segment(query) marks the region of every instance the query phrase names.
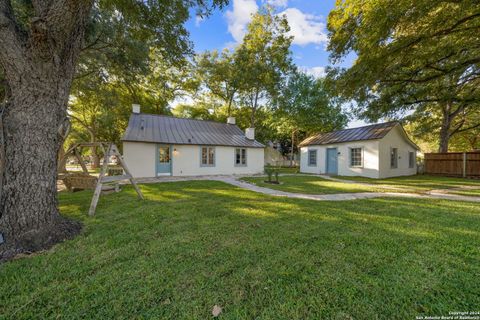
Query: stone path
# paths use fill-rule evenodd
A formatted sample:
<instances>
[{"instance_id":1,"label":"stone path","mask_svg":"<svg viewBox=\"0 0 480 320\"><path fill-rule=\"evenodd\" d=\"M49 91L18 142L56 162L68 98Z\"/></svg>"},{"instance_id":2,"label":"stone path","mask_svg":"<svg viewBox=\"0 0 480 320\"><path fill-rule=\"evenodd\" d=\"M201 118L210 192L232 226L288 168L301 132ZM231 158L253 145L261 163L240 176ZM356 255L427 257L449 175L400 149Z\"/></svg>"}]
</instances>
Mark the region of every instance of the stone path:
<instances>
[{"instance_id":1,"label":"stone path","mask_svg":"<svg viewBox=\"0 0 480 320\"><path fill-rule=\"evenodd\" d=\"M137 179L137 183L152 183L167 182L190 181L200 180L219 181L238 187L255 192L273 196L322 201L340 201L362 199L367 199L383 197L391 197L402 198L406 197L410 198L427 199L443 199L459 201L463 201L480 202L480 197L465 196L450 194L437 194L433 193L429 194L405 193L397 192L376 192L354 193L326 194L317 194L319 195L296 193L286 192L258 186L239 180L240 176L194 176L190 177L164 177ZM331 180L336 178L327 177ZM342 182L344 181L337 179L335 179Z\"/></svg>"}]
</instances>

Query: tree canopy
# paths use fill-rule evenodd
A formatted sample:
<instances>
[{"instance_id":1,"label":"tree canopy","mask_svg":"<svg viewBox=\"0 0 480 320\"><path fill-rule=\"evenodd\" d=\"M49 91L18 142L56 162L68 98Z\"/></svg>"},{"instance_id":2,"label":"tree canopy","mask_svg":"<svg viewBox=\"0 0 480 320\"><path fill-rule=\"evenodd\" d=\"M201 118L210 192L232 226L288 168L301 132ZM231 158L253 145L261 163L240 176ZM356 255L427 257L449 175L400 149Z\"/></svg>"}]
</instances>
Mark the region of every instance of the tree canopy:
<instances>
[{"instance_id":1,"label":"tree canopy","mask_svg":"<svg viewBox=\"0 0 480 320\"><path fill-rule=\"evenodd\" d=\"M0 0L0 97L2 104L0 108L0 228L3 240L0 244L0 259L22 252L31 252L46 248L79 232L80 224L64 219L58 212L56 196L57 154L62 144L67 127L67 107L73 79L94 74L96 83L106 86L119 79L130 79L137 83L135 75L148 66L146 57L153 47L168 64L178 64L192 48L184 25L194 8L198 15L207 15L211 10L226 5L228 0L159 0L155 1L115 0L55 0L45 1L23 0ZM88 83L78 83L78 93L87 89ZM98 111L92 108L91 114L95 115ZM95 102L88 101L91 108Z\"/></svg>"},{"instance_id":2,"label":"tree canopy","mask_svg":"<svg viewBox=\"0 0 480 320\"><path fill-rule=\"evenodd\" d=\"M242 76L240 93L243 102L251 108L251 117L250 126L255 128L255 115L262 102L275 98L280 92L287 75L293 70L290 48L293 38L287 35L290 29L286 17L275 15L270 7L266 7L254 15L247 28L247 32L242 42L236 50L235 54L235 58L238 69Z\"/></svg>"},{"instance_id":3,"label":"tree canopy","mask_svg":"<svg viewBox=\"0 0 480 320\"><path fill-rule=\"evenodd\" d=\"M357 115L370 120L377 120L382 117L400 117L413 114L424 114L430 110L442 116L439 133L439 146L442 151L448 150L448 140L461 129L467 129L466 122L457 119L462 115L468 114L479 108L480 96L480 4L475 0L457 1L401 0L393 2L386 0L374 1L346 0L337 2L335 9L329 14L328 27L330 34L329 48L333 62L338 63L353 51L357 56L355 62L349 69L336 68L330 70L329 75L336 85L336 91L346 98L355 100ZM480 125L477 121L473 126Z\"/></svg>"}]
</instances>

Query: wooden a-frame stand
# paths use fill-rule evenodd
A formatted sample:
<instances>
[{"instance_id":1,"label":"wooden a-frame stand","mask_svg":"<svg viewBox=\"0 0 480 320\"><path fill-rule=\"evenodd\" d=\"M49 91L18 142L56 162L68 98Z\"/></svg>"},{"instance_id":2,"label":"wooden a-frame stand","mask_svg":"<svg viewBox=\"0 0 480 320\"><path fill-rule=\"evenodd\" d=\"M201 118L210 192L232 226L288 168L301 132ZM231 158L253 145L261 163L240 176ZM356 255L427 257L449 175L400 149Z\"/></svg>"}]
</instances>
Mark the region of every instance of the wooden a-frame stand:
<instances>
[{"instance_id":1,"label":"wooden a-frame stand","mask_svg":"<svg viewBox=\"0 0 480 320\"><path fill-rule=\"evenodd\" d=\"M139 198L143 200L144 198L142 193L130 172L123 158L115 144L106 142L97 142L93 143L78 143L69 148L60 162L58 166L62 165L69 155L74 155L80 164L84 173L89 174L88 170L81 157L80 148L85 147L100 147L104 153L104 159L95 189L88 214L92 217L94 215L99 198L101 194L103 185L124 180L129 180L136 192ZM111 176L107 176L108 162L111 155L115 156L118 160L120 165L124 171L124 175Z\"/></svg>"}]
</instances>

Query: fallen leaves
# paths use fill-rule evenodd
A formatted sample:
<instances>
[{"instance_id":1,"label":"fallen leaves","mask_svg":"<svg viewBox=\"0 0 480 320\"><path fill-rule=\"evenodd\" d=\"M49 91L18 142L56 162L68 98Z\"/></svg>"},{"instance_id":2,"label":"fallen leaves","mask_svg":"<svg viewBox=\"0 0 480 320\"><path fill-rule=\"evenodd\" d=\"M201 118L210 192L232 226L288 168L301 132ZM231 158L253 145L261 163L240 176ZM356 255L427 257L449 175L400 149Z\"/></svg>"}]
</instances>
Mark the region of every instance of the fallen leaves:
<instances>
[{"instance_id":1,"label":"fallen leaves","mask_svg":"<svg viewBox=\"0 0 480 320\"><path fill-rule=\"evenodd\" d=\"M222 308L219 306L218 305L214 305L213 309L212 310L212 314L214 317L218 317L221 313L222 312Z\"/></svg>"}]
</instances>

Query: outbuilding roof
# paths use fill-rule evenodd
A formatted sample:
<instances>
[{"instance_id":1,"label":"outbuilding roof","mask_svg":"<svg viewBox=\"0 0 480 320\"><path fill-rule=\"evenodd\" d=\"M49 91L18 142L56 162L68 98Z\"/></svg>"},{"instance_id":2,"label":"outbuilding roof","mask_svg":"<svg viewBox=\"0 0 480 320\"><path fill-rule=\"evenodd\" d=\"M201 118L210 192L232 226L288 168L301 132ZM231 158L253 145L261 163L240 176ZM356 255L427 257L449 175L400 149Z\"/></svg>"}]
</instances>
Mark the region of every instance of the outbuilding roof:
<instances>
[{"instance_id":1,"label":"outbuilding roof","mask_svg":"<svg viewBox=\"0 0 480 320\"><path fill-rule=\"evenodd\" d=\"M325 133L320 133L307 138L300 143L300 146L319 145L324 145L348 142L355 141L359 141L381 139L387 135L390 131L398 125L402 128L404 134L409 143L413 145L415 148L419 149L408 137L398 121L393 121L389 122L381 123L355 128L346 129Z\"/></svg>"},{"instance_id":2,"label":"outbuilding roof","mask_svg":"<svg viewBox=\"0 0 480 320\"><path fill-rule=\"evenodd\" d=\"M121 141L145 142L190 145L205 145L264 148L264 145L255 140L247 139L243 131L236 125L211 121L172 117L173 116L169 116L138 113L132 113L127 129Z\"/></svg>"}]
</instances>

